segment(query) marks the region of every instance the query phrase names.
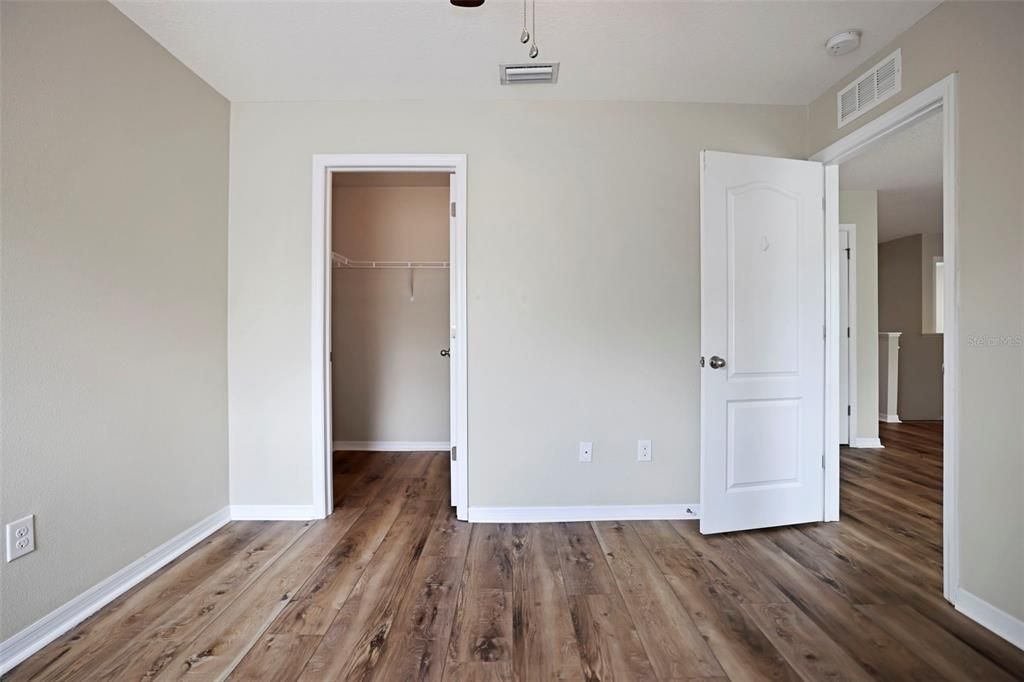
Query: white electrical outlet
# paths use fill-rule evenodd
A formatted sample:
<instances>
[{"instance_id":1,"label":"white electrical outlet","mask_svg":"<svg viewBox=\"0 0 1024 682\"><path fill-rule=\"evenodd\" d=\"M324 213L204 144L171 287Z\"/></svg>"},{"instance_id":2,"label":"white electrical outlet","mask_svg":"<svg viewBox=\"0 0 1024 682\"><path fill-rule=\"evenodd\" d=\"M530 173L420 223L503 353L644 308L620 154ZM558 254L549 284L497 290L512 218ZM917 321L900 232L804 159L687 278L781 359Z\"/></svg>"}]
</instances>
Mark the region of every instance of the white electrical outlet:
<instances>
[{"instance_id":1,"label":"white electrical outlet","mask_svg":"<svg viewBox=\"0 0 1024 682\"><path fill-rule=\"evenodd\" d=\"M652 442L649 440L639 440L637 448L637 460L644 462L651 461L652 457Z\"/></svg>"},{"instance_id":2,"label":"white electrical outlet","mask_svg":"<svg viewBox=\"0 0 1024 682\"><path fill-rule=\"evenodd\" d=\"M34 522L34 515L29 515L6 525L6 561L10 562L33 551L35 547Z\"/></svg>"},{"instance_id":3,"label":"white electrical outlet","mask_svg":"<svg viewBox=\"0 0 1024 682\"><path fill-rule=\"evenodd\" d=\"M580 442L579 447L579 462L592 462L593 445L592 442Z\"/></svg>"}]
</instances>

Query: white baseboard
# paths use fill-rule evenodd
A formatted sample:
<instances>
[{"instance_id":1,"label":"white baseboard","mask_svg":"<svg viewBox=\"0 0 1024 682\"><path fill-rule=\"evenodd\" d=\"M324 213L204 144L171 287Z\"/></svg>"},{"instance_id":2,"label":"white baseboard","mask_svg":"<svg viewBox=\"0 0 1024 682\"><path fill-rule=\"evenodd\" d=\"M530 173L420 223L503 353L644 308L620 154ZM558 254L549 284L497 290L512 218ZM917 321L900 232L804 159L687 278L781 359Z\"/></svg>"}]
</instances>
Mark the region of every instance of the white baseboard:
<instances>
[{"instance_id":1,"label":"white baseboard","mask_svg":"<svg viewBox=\"0 0 1024 682\"><path fill-rule=\"evenodd\" d=\"M879 413L879 421L886 423L902 423L898 415L894 414L887 414Z\"/></svg>"},{"instance_id":2,"label":"white baseboard","mask_svg":"<svg viewBox=\"0 0 1024 682\"><path fill-rule=\"evenodd\" d=\"M416 441L333 441L333 451L360 451L383 452L422 452L449 451L451 447L449 442Z\"/></svg>"},{"instance_id":3,"label":"white baseboard","mask_svg":"<svg viewBox=\"0 0 1024 682\"><path fill-rule=\"evenodd\" d=\"M861 448L884 449L884 445L881 443L880 439L876 437L877 438L856 438L850 447L857 448Z\"/></svg>"},{"instance_id":4,"label":"white baseboard","mask_svg":"<svg viewBox=\"0 0 1024 682\"><path fill-rule=\"evenodd\" d=\"M5 673L55 639L69 630L207 537L230 521L229 509L226 507L206 518L139 558L104 580L61 606L0 644L0 674Z\"/></svg>"},{"instance_id":5,"label":"white baseboard","mask_svg":"<svg viewBox=\"0 0 1024 682\"><path fill-rule=\"evenodd\" d=\"M582 506L492 507L470 507L468 511L468 522L483 523L534 523L587 521L699 519L700 504L667 504L665 505L628 505Z\"/></svg>"},{"instance_id":6,"label":"white baseboard","mask_svg":"<svg viewBox=\"0 0 1024 682\"><path fill-rule=\"evenodd\" d=\"M265 520L269 521L284 520L312 520L320 517L315 511L313 505L230 505L230 515L232 520Z\"/></svg>"},{"instance_id":7,"label":"white baseboard","mask_svg":"<svg viewBox=\"0 0 1024 682\"><path fill-rule=\"evenodd\" d=\"M1009 642L1020 649L1024 649L1024 621L1020 620L961 588L956 591L955 608L966 616Z\"/></svg>"}]
</instances>

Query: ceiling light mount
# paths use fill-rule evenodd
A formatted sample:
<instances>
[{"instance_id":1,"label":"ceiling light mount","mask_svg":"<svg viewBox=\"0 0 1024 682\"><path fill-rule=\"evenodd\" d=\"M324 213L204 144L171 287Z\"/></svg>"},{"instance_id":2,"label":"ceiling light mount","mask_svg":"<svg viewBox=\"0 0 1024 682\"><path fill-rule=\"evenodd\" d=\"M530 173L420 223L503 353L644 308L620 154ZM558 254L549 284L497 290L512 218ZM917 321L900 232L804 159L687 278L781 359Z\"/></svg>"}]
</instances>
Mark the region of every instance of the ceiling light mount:
<instances>
[{"instance_id":1,"label":"ceiling light mount","mask_svg":"<svg viewBox=\"0 0 1024 682\"><path fill-rule=\"evenodd\" d=\"M825 46L826 52L831 56L836 57L851 53L860 46L862 32L859 30L854 29L841 32L832 36L826 41Z\"/></svg>"}]
</instances>

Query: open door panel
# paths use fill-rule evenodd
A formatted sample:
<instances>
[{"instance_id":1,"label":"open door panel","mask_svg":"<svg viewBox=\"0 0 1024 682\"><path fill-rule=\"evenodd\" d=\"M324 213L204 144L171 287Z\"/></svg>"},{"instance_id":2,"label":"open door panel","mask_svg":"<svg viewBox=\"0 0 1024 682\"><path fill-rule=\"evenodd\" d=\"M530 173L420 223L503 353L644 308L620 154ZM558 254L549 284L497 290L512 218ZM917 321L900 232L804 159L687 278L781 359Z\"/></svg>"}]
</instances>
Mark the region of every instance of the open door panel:
<instances>
[{"instance_id":1,"label":"open door panel","mask_svg":"<svg viewBox=\"0 0 1024 682\"><path fill-rule=\"evenodd\" d=\"M701 423L701 533L712 533L818 521L823 520L825 310L823 166L815 162L705 151L701 159L701 342L702 346Z\"/></svg>"}]
</instances>

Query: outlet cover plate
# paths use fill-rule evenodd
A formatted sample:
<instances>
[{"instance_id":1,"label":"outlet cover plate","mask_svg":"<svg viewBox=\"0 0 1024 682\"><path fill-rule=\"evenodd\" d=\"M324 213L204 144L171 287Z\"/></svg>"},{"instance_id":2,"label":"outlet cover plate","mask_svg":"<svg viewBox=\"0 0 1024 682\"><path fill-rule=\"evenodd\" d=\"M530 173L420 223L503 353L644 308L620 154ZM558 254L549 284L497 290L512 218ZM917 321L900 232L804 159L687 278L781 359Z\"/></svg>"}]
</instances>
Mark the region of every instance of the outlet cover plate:
<instances>
[{"instance_id":1,"label":"outlet cover plate","mask_svg":"<svg viewBox=\"0 0 1024 682\"><path fill-rule=\"evenodd\" d=\"M637 448L637 460L643 462L649 462L652 458L652 441L648 440L639 440Z\"/></svg>"},{"instance_id":2,"label":"outlet cover plate","mask_svg":"<svg viewBox=\"0 0 1024 682\"><path fill-rule=\"evenodd\" d=\"M579 462L592 462L593 446L592 442L580 442L579 449Z\"/></svg>"},{"instance_id":3,"label":"outlet cover plate","mask_svg":"<svg viewBox=\"0 0 1024 682\"><path fill-rule=\"evenodd\" d=\"M6 529L6 561L10 562L35 550L34 519L34 515L30 515L7 524Z\"/></svg>"}]
</instances>

